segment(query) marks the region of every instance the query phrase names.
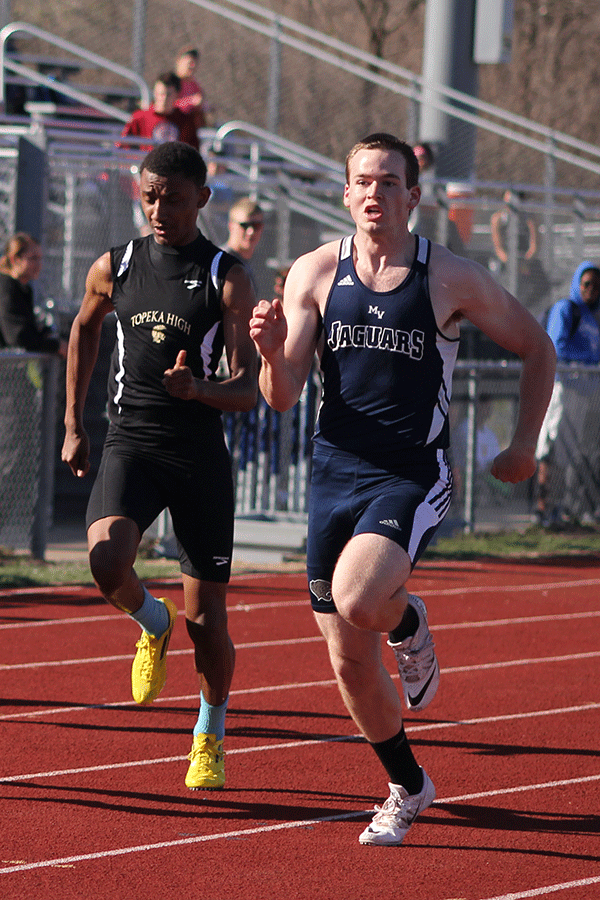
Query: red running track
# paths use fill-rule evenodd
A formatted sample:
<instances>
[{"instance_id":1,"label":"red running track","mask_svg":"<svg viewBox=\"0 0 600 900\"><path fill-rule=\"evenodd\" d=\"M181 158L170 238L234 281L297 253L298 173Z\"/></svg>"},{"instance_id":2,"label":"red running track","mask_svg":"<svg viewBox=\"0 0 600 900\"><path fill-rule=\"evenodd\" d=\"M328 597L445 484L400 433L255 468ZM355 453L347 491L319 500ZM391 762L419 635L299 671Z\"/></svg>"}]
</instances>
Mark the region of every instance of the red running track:
<instances>
[{"instance_id":1,"label":"red running track","mask_svg":"<svg viewBox=\"0 0 600 900\"><path fill-rule=\"evenodd\" d=\"M415 573L409 588L425 598L443 674L439 693L427 711L407 716L407 729L417 757L437 786L437 802L418 819L400 848L362 847L357 837L387 792L385 774L344 710L308 605L303 575L236 576L229 595L231 632L239 652L228 717L226 790L219 792L189 792L183 784L197 709L197 687L189 642L181 615L172 634L166 690L152 707L136 707L129 695L129 673L138 627L105 605L91 589L1 592L2 730L0 896L6 900L93 898L97 900L173 900L207 898L222 900L370 900L378 897L435 900L510 900L551 895L564 900L600 899L599 818L600 796L599 713L600 566L577 561L553 567L532 562L423 564ZM159 590L182 606L180 586L170 583ZM390 671L394 671L392 652L385 648Z\"/></svg>"}]
</instances>

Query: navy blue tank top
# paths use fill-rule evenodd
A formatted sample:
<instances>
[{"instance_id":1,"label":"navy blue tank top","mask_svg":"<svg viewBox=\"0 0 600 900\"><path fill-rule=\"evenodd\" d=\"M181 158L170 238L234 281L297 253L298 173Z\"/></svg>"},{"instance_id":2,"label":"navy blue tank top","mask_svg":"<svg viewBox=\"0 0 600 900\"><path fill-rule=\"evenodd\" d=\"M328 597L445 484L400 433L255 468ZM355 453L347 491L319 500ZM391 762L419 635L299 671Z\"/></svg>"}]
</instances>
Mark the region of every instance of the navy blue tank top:
<instances>
[{"instance_id":1,"label":"navy blue tank top","mask_svg":"<svg viewBox=\"0 0 600 900\"><path fill-rule=\"evenodd\" d=\"M449 445L448 410L452 387L452 376L458 349L458 339L447 339L437 328L428 286L429 241L415 235L415 255L408 275L399 286L387 292L376 292L366 287L358 278L353 261L353 240L352 236L342 239L337 269L323 315L324 345L321 361L323 395L315 436L316 446L337 448L364 458L384 467L423 455L423 448L445 448Z\"/></svg>"}]
</instances>

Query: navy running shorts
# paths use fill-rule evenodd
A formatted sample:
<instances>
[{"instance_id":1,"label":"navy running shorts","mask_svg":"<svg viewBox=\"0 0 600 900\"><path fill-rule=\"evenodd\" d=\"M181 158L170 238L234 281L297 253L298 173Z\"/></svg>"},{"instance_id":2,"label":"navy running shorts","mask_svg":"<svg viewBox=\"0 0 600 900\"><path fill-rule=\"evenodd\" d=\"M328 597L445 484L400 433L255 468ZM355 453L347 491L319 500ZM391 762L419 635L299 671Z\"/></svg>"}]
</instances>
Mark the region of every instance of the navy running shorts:
<instances>
[{"instance_id":1,"label":"navy running shorts","mask_svg":"<svg viewBox=\"0 0 600 900\"><path fill-rule=\"evenodd\" d=\"M190 442L186 446L174 441L159 447L126 433L111 423L104 447L98 474L89 499L86 520L87 527L99 519L111 516L122 516L133 519L142 535L164 509L169 508L178 545L181 572L201 580L223 583L229 582L233 549L234 503L231 462L220 427L212 430L211 439L203 445Z\"/></svg>"},{"instance_id":2,"label":"navy running shorts","mask_svg":"<svg viewBox=\"0 0 600 900\"><path fill-rule=\"evenodd\" d=\"M385 536L405 549L414 567L446 514L450 504L452 491L452 475L444 450L422 450L420 462L414 459L402 467L402 473L379 468L352 454L316 447L313 452L307 543L307 571L312 608L317 612L336 612L331 593L331 582L337 561L343 549L353 536L363 533L373 533Z\"/></svg>"}]
</instances>

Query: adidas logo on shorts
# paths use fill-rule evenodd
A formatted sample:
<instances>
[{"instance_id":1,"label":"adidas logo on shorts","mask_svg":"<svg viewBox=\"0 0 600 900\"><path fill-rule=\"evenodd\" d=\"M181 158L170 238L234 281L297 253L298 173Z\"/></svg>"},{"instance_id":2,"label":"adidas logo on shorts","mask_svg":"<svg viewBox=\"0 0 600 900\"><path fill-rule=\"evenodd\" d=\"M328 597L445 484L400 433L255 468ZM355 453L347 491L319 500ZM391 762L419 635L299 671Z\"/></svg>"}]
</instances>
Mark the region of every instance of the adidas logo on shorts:
<instances>
[{"instance_id":1,"label":"adidas logo on shorts","mask_svg":"<svg viewBox=\"0 0 600 900\"><path fill-rule=\"evenodd\" d=\"M385 525L389 527L394 528L399 530L400 526L397 520L395 519L387 519L383 520L380 520L379 524Z\"/></svg>"}]
</instances>

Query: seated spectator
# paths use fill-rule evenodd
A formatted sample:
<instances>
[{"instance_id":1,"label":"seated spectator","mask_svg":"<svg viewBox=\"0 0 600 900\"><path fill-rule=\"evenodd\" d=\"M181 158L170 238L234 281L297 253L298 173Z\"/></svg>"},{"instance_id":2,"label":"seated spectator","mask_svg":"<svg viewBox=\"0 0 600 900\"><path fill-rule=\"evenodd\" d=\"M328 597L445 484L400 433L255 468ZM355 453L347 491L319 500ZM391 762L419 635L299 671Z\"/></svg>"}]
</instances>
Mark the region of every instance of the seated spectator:
<instances>
[{"instance_id":1,"label":"seated spectator","mask_svg":"<svg viewBox=\"0 0 600 900\"><path fill-rule=\"evenodd\" d=\"M180 78L174 72L167 72L158 76L154 84L153 93L154 102L148 109L135 111L122 132L122 137L152 138L157 144L172 141L181 141L199 149L199 141L193 115L176 107L176 102L181 86ZM140 148L145 151L152 150L152 145Z\"/></svg>"},{"instance_id":2,"label":"seated spectator","mask_svg":"<svg viewBox=\"0 0 600 900\"><path fill-rule=\"evenodd\" d=\"M10 237L3 255L0 259L0 347L21 348L30 352L51 352L66 357L67 344L49 327L38 322L35 315L33 291L30 282L38 278L41 268L42 257L40 245L29 235L23 232L19 232Z\"/></svg>"},{"instance_id":3,"label":"seated spectator","mask_svg":"<svg viewBox=\"0 0 600 900\"><path fill-rule=\"evenodd\" d=\"M181 83L176 103L177 108L185 113L193 116L196 129L205 127L207 123L207 111L204 91L194 76L200 60L200 53L195 47L183 47L178 54L175 61L175 73L179 78Z\"/></svg>"}]
</instances>

